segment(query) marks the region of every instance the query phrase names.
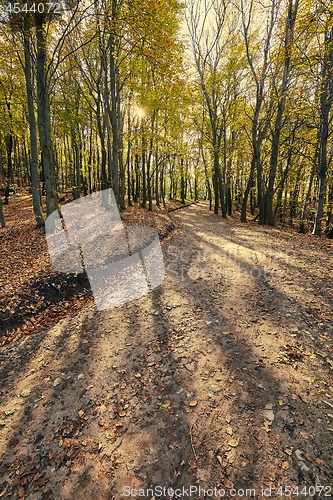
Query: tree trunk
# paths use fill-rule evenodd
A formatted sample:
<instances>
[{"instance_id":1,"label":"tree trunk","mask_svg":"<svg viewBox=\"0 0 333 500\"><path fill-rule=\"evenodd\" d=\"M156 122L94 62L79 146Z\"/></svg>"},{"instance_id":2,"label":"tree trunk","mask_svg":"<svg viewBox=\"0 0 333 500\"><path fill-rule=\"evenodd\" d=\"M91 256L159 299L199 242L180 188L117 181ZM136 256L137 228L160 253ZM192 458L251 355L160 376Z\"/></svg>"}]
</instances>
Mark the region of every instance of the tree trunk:
<instances>
[{"instance_id":1,"label":"tree trunk","mask_svg":"<svg viewBox=\"0 0 333 500\"><path fill-rule=\"evenodd\" d=\"M181 200L182 204L185 204L185 187L184 170L184 160L182 156L181 158Z\"/></svg>"},{"instance_id":2,"label":"tree trunk","mask_svg":"<svg viewBox=\"0 0 333 500\"><path fill-rule=\"evenodd\" d=\"M321 229L326 191L326 178L329 165L327 157L327 147L329 132L329 116L333 101L333 26L331 30L325 33L325 46L326 52L324 56L322 75L322 81L320 99L321 122L320 125L320 143L318 169L319 190L319 194L316 218L313 233L318 236L321 236Z\"/></svg>"},{"instance_id":3,"label":"tree trunk","mask_svg":"<svg viewBox=\"0 0 333 500\"><path fill-rule=\"evenodd\" d=\"M116 43L114 35L111 33L109 41L110 53L110 80L111 102L111 116L112 138L112 185L116 200L119 202L119 189L118 166L119 143L118 112L118 97L117 92L120 92L117 88L117 75L115 57ZM112 0L112 19L116 19L116 14L117 0Z\"/></svg>"},{"instance_id":4,"label":"tree trunk","mask_svg":"<svg viewBox=\"0 0 333 500\"><path fill-rule=\"evenodd\" d=\"M299 0L296 0L293 6L293 0L289 0L288 11L286 22L284 48L285 52L284 65L284 69L282 78L281 95L278 102L278 108L273 135L270 163L270 169L268 186L266 196L266 221L269 226L274 226L273 202L274 186L278 162L280 139L282 123L286 100L286 93L288 88L291 56L291 46L298 8Z\"/></svg>"},{"instance_id":5,"label":"tree trunk","mask_svg":"<svg viewBox=\"0 0 333 500\"><path fill-rule=\"evenodd\" d=\"M38 125L42 157L43 170L44 174L46 194L46 214L48 216L58 208L57 182L54 164L53 152L53 148L51 136L50 108L49 101L49 92L45 69L46 61L46 43L43 26L44 22L44 14L35 13L35 21L37 44L37 54L36 58L37 76L37 93L38 115Z\"/></svg>"},{"instance_id":6,"label":"tree trunk","mask_svg":"<svg viewBox=\"0 0 333 500\"><path fill-rule=\"evenodd\" d=\"M156 145L155 156L155 194L156 206L160 206L160 202L159 185L159 162L158 145Z\"/></svg>"},{"instance_id":7,"label":"tree trunk","mask_svg":"<svg viewBox=\"0 0 333 500\"><path fill-rule=\"evenodd\" d=\"M6 227L5 226L5 221L3 209L3 203L0 195L0 223L2 228Z\"/></svg>"},{"instance_id":8,"label":"tree trunk","mask_svg":"<svg viewBox=\"0 0 333 500\"><path fill-rule=\"evenodd\" d=\"M246 188L244 194L241 211L241 216L240 218L241 222L246 223L247 221L247 206L248 198L250 191L253 186L254 172L255 168L255 164L254 159L252 159L250 173Z\"/></svg>"},{"instance_id":9,"label":"tree trunk","mask_svg":"<svg viewBox=\"0 0 333 500\"><path fill-rule=\"evenodd\" d=\"M214 197L214 214L218 214L219 204L219 182L220 174L219 169L219 152L214 149L213 157L214 159L214 170L213 177Z\"/></svg>"},{"instance_id":10,"label":"tree trunk","mask_svg":"<svg viewBox=\"0 0 333 500\"><path fill-rule=\"evenodd\" d=\"M131 111L130 102L128 107L127 126L128 132L127 153L127 200L128 206L132 206L131 195Z\"/></svg>"},{"instance_id":11,"label":"tree trunk","mask_svg":"<svg viewBox=\"0 0 333 500\"><path fill-rule=\"evenodd\" d=\"M142 201L141 206L146 209L147 203L147 185L146 166L146 146L145 139L143 135L143 130L142 133Z\"/></svg>"}]
</instances>

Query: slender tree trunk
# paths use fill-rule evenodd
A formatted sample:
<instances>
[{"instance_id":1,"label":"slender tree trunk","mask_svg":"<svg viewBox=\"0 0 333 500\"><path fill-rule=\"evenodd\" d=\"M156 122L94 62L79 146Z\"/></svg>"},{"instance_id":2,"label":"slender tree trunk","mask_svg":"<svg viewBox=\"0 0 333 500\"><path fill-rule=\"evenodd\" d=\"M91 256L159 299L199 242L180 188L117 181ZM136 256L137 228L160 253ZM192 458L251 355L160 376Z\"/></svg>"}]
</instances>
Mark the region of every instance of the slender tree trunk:
<instances>
[{"instance_id":1,"label":"slender tree trunk","mask_svg":"<svg viewBox=\"0 0 333 500\"><path fill-rule=\"evenodd\" d=\"M184 160L182 156L181 158L181 200L182 204L185 204L185 187L184 170Z\"/></svg>"},{"instance_id":2,"label":"slender tree trunk","mask_svg":"<svg viewBox=\"0 0 333 500\"><path fill-rule=\"evenodd\" d=\"M131 109L130 104L129 102L127 121L128 134L127 151L127 200L128 206L132 206L131 195Z\"/></svg>"},{"instance_id":3,"label":"slender tree trunk","mask_svg":"<svg viewBox=\"0 0 333 500\"><path fill-rule=\"evenodd\" d=\"M144 136L142 130L142 204L141 204L143 208L146 208L147 204L147 184L146 163L146 145Z\"/></svg>"},{"instance_id":4,"label":"slender tree trunk","mask_svg":"<svg viewBox=\"0 0 333 500\"><path fill-rule=\"evenodd\" d=\"M255 162L253 157L251 164L250 174L244 194L243 200L242 203L241 214L240 221L246 223L247 221L247 214L246 216L247 210L247 206L248 198L250 191L253 186L254 173L255 169Z\"/></svg>"},{"instance_id":5,"label":"slender tree trunk","mask_svg":"<svg viewBox=\"0 0 333 500\"><path fill-rule=\"evenodd\" d=\"M149 211L152 211L152 195L151 174L151 161L153 149L153 138L155 127L155 111L153 114L151 126L151 134L148 157L147 162L147 185L148 203L148 207Z\"/></svg>"},{"instance_id":6,"label":"slender tree trunk","mask_svg":"<svg viewBox=\"0 0 333 500\"><path fill-rule=\"evenodd\" d=\"M35 13L35 20L37 44L37 54L36 58L37 76L37 93L38 115L38 125L41 148L43 169L44 175L46 194L46 214L48 216L58 208L57 182L53 154L53 148L51 136L50 108L49 101L49 92L45 69L46 63L46 43L43 26L44 22L44 14Z\"/></svg>"},{"instance_id":7,"label":"slender tree trunk","mask_svg":"<svg viewBox=\"0 0 333 500\"><path fill-rule=\"evenodd\" d=\"M319 194L316 218L313 233L318 236L321 236L321 229L326 192L326 178L329 165L327 154L327 146L329 134L329 116L333 101L333 27L325 33L325 46L326 52L324 56L322 75L322 81L320 99L320 110L321 114L320 133L320 143L318 169L319 190Z\"/></svg>"},{"instance_id":8,"label":"slender tree trunk","mask_svg":"<svg viewBox=\"0 0 333 500\"><path fill-rule=\"evenodd\" d=\"M81 176L81 165L80 150L76 139L75 137L73 141L74 153L75 151L74 158L74 164L75 168L74 172L75 178L75 183L73 191L73 198L75 199L79 199L81 195L81 183L82 185Z\"/></svg>"},{"instance_id":9,"label":"slender tree trunk","mask_svg":"<svg viewBox=\"0 0 333 500\"><path fill-rule=\"evenodd\" d=\"M160 206L160 202L159 185L159 162L158 147L156 144L155 155L155 194L156 206Z\"/></svg>"},{"instance_id":10,"label":"slender tree trunk","mask_svg":"<svg viewBox=\"0 0 333 500\"><path fill-rule=\"evenodd\" d=\"M214 214L218 214L219 204L219 180L220 174L219 169L219 153L218 151L214 149L213 157L214 159L214 172L213 176L214 196Z\"/></svg>"},{"instance_id":11,"label":"slender tree trunk","mask_svg":"<svg viewBox=\"0 0 333 500\"><path fill-rule=\"evenodd\" d=\"M118 201L120 210L125 210L126 206L125 205L125 173L124 169L123 146L123 117L121 109L121 105L120 92L118 92L118 103L117 107L119 115L118 118L119 125L118 128L118 133L119 145L118 154L119 176L119 184L118 191L119 189Z\"/></svg>"},{"instance_id":12,"label":"slender tree trunk","mask_svg":"<svg viewBox=\"0 0 333 500\"><path fill-rule=\"evenodd\" d=\"M0 197L0 223L2 228L6 227L5 226L5 219L3 209L3 204L1 196Z\"/></svg>"},{"instance_id":13,"label":"slender tree trunk","mask_svg":"<svg viewBox=\"0 0 333 500\"><path fill-rule=\"evenodd\" d=\"M119 186L118 169L119 141L118 104L118 95L119 89L117 89L117 74L115 57L116 45L116 41L113 33L111 33L109 41L110 53L110 80L111 102L111 115L112 137L112 184L116 200L119 202ZM112 0L112 19L116 19L117 0Z\"/></svg>"},{"instance_id":14,"label":"slender tree trunk","mask_svg":"<svg viewBox=\"0 0 333 500\"><path fill-rule=\"evenodd\" d=\"M278 101L278 107L273 136L270 163L270 169L268 186L266 196L266 221L269 226L274 226L273 202L274 186L278 162L280 139L282 123L286 100L289 79L291 56L291 46L298 8L299 0L296 0L293 5L293 0L289 0L288 8L288 12L286 20L285 36L284 49L285 53L284 64L284 69L282 78L281 95Z\"/></svg>"}]
</instances>

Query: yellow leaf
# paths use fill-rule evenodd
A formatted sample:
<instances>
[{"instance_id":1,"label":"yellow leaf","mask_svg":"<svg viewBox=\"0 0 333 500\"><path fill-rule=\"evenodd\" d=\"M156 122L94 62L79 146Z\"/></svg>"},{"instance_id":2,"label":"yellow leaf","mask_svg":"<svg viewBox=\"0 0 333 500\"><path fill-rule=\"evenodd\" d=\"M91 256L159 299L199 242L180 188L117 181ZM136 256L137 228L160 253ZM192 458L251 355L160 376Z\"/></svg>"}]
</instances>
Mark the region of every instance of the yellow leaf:
<instances>
[{"instance_id":1,"label":"yellow leaf","mask_svg":"<svg viewBox=\"0 0 333 500\"><path fill-rule=\"evenodd\" d=\"M114 439L115 435L115 431L114 429L112 430L106 430L105 435L106 439Z\"/></svg>"},{"instance_id":2,"label":"yellow leaf","mask_svg":"<svg viewBox=\"0 0 333 500\"><path fill-rule=\"evenodd\" d=\"M99 414L100 414L104 413L107 409L105 405L103 403L102 405L96 408Z\"/></svg>"},{"instance_id":3,"label":"yellow leaf","mask_svg":"<svg viewBox=\"0 0 333 500\"><path fill-rule=\"evenodd\" d=\"M302 430L301 429L300 434L304 439L308 439L308 433L306 431Z\"/></svg>"}]
</instances>

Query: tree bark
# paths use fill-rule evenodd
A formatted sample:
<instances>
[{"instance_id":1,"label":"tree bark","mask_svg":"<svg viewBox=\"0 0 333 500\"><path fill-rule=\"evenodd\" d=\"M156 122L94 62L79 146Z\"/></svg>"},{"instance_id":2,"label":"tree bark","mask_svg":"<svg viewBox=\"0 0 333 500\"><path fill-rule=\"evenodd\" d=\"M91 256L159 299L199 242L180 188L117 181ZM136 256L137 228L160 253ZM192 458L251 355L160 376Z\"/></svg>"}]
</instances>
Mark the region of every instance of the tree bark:
<instances>
[{"instance_id":1,"label":"tree bark","mask_svg":"<svg viewBox=\"0 0 333 500\"><path fill-rule=\"evenodd\" d=\"M278 107L273 134L270 164L270 169L268 186L266 194L266 221L269 226L274 226L273 202L274 186L278 162L280 139L282 124L282 120L284 112L286 101L290 70L291 54L291 48L299 1L300 0L296 0L294 5L293 0L289 0L288 11L286 22L284 48L285 53L284 62L284 69L282 78L281 93L278 102Z\"/></svg>"},{"instance_id":2,"label":"tree bark","mask_svg":"<svg viewBox=\"0 0 333 500\"><path fill-rule=\"evenodd\" d=\"M322 227L322 221L326 192L326 178L329 165L327 154L327 147L329 132L329 116L333 101L333 26L325 35L325 47L326 51L324 56L322 74L322 81L320 99L320 110L321 116L319 133L320 131L320 142L318 168L319 194L316 218L313 233L314 235L321 236Z\"/></svg>"},{"instance_id":3,"label":"tree bark","mask_svg":"<svg viewBox=\"0 0 333 500\"><path fill-rule=\"evenodd\" d=\"M3 209L3 203L0 195L0 223L2 228L6 227L5 226L5 221Z\"/></svg>"},{"instance_id":4,"label":"tree bark","mask_svg":"<svg viewBox=\"0 0 333 500\"><path fill-rule=\"evenodd\" d=\"M44 36L44 31L43 27L44 21L44 14L35 13L35 21L37 44L37 54L36 58L37 74L37 93L38 115L38 125L42 157L46 194L46 211L47 217L58 208L57 184L53 154L53 148L51 136L50 108L49 101L49 90L46 78L46 40Z\"/></svg>"}]
</instances>

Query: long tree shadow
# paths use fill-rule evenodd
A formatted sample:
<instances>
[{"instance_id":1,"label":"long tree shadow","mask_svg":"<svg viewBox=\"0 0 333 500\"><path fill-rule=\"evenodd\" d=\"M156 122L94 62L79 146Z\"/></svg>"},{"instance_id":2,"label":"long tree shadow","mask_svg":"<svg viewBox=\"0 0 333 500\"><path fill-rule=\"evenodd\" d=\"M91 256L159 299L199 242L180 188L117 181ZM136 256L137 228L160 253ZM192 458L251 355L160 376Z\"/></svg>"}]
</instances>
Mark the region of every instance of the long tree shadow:
<instances>
[{"instance_id":1,"label":"long tree shadow","mask_svg":"<svg viewBox=\"0 0 333 500\"><path fill-rule=\"evenodd\" d=\"M271 352L278 349L282 334L278 320L272 315L265 322L277 335L267 336L266 351L262 351L263 335L256 322L258 301L266 308L267 294L279 304L284 304L289 297L272 285L254 279L250 262L226 252L224 256L236 270L241 266L245 277L244 284L238 288L220 272L205 279L193 278L179 261L175 267L176 274L167 277L164 283L147 296L115 309L99 312L90 309L39 336L22 345L27 354L14 369L22 371L12 373L8 394L3 398L9 413L5 417L4 436L1 444L3 456L1 493L8 486L4 499L20 492L51 500L121 498L124 486L134 489L160 486L177 489L194 487L259 488L265 483L300 484L307 478L293 467L281 469L284 447L298 449L300 438L296 427L301 414L306 427L313 407L302 409L296 401L281 405L288 391L288 377L297 377L302 368L302 360L292 365L281 365L272 361ZM218 251L219 247L199 236L195 227L185 235L188 248L205 247ZM308 441L308 446L321 448L326 434L324 428ZM29 381L32 390L17 401L18 410L10 414L10 399L26 390ZM183 248L182 232L174 237L173 246L180 252ZM326 459L325 472L329 479L331 459ZM245 293L258 297L257 302L248 302ZM203 498L197 491L192 498ZM151 498L149 493L140 497Z\"/></svg>"}]
</instances>

